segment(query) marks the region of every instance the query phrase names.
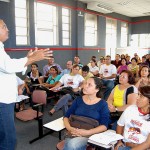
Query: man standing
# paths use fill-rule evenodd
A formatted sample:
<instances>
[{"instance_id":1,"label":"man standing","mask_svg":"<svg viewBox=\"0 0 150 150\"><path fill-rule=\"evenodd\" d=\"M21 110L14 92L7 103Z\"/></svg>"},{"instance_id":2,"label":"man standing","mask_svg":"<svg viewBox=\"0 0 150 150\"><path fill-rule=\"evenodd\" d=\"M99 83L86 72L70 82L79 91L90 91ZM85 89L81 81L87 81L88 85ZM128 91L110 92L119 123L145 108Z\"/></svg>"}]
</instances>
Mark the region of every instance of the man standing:
<instances>
[{"instance_id":1,"label":"man standing","mask_svg":"<svg viewBox=\"0 0 150 150\"><path fill-rule=\"evenodd\" d=\"M107 55L105 59L105 64L104 64L101 66L99 74L100 74L100 78L102 79L103 84L106 88L105 92L104 93L104 98L106 101L109 95L110 95L112 88L113 90L114 85L114 81L116 77L117 71L116 66L112 64L111 63L111 56Z\"/></svg>"},{"instance_id":2,"label":"man standing","mask_svg":"<svg viewBox=\"0 0 150 150\"><path fill-rule=\"evenodd\" d=\"M14 121L14 104L16 100L18 94L17 87L16 72L20 72L25 71L27 66L32 63L39 60L48 59L52 55L49 49L39 50L33 51L35 52L30 51L26 57L19 59L12 59L5 53L3 42L4 42L8 39L9 35L9 31L6 25L2 19L0 19L0 68L0 84L1 82L0 91L0 150L13 150L15 149L16 139L16 135Z\"/></svg>"}]
</instances>

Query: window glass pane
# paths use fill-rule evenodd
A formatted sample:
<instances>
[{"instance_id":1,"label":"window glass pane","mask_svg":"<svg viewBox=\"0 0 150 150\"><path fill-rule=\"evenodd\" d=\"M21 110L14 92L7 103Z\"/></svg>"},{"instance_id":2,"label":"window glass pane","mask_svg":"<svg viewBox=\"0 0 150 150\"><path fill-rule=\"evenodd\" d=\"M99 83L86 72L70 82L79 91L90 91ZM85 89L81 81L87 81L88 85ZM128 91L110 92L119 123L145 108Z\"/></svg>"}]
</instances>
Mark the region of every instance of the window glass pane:
<instances>
[{"instance_id":1,"label":"window glass pane","mask_svg":"<svg viewBox=\"0 0 150 150\"><path fill-rule=\"evenodd\" d=\"M68 32L69 28L69 24L63 24L62 27L63 30L67 30Z\"/></svg>"},{"instance_id":2,"label":"window glass pane","mask_svg":"<svg viewBox=\"0 0 150 150\"><path fill-rule=\"evenodd\" d=\"M70 13L71 13L70 9L66 8L62 8L62 45L71 45L71 41L70 43L71 39L71 36L70 38L71 32L71 27L70 29L71 24L71 20L70 15L71 17Z\"/></svg>"},{"instance_id":3,"label":"window glass pane","mask_svg":"<svg viewBox=\"0 0 150 150\"><path fill-rule=\"evenodd\" d=\"M117 41L116 35L117 37L117 21L113 19L107 18L106 19L106 55L111 55L112 59L114 59L115 55L116 41L117 43L116 39Z\"/></svg>"},{"instance_id":4,"label":"window glass pane","mask_svg":"<svg viewBox=\"0 0 150 150\"><path fill-rule=\"evenodd\" d=\"M15 0L15 7L24 8L25 10L27 6L26 5L26 0Z\"/></svg>"},{"instance_id":5,"label":"window glass pane","mask_svg":"<svg viewBox=\"0 0 150 150\"><path fill-rule=\"evenodd\" d=\"M69 38L69 32L67 31L63 31L63 38Z\"/></svg>"},{"instance_id":6,"label":"window glass pane","mask_svg":"<svg viewBox=\"0 0 150 150\"><path fill-rule=\"evenodd\" d=\"M37 26L37 28L49 29L53 29L53 26L52 22L44 21L38 21Z\"/></svg>"},{"instance_id":7,"label":"window glass pane","mask_svg":"<svg viewBox=\"0 0 150 150\"><path fill-rule=\"evenodd\" d=\"M85 38L84 42L85 46L93 46L97 45L97 16L95 15L87 14L86 12L85 17L85 28L84 26L85 30L85 32L84 30L85 33L84 40Z\"/></svg>"},{"instance_id":8,"label":"window glass pane","mask_svg":"<svg viewBox=\"0 0 150 150\"><path fill-rule=\"evenodd\" d=\"M16 27L16 35L22 35L26 36L27 34L27 28Z\"/></svg>"},{"instance_id":9,"label":"window glass pane","mask_svg":"<svg viewBox=\"0 0 150 150\"><path fill-rule=\"evenodd\" d=\"M27 20L24 18L16 18L16 25L22 27L27 27Z\"/></svg>"},{"instance_id":10,"label":"window glass pane","mask_svg":"<svg viewBox=\"0 0 150 150\"><path fill-rule=\"evenodd\" d=\"M53 45L53 33L49 31L38 31L37 34L37 41L39 45ZM47 38L42 38L45 37Z\"/></svg>"},{"instance_id":11,"label":"window glass pane","mask_svg":"<svg viewBox=\"0 0 150 150\"><path fill-rule=\"evenodd\" d=\"M16 33L16 45L27 45L29 41L28 38L29 37L28 34L29 34L28 31L28 17L27 13L28 15L27 1L25 0L15 0L15 17Z\"/></svg>"},{"instance_id":12,"label":"window glass pane","mask_svg":"<svg viewBox=\"0 0 150 150\"><path fill-rule=\"evenodd\" d=\"M27 16L27 14L26 9L16 8L15 11L15 16L17 17L21 17L26 18Z\"/></svg>"},{"instance_id":13,"label":"window glass pane","mask_svg":"<svg viewBox=\"0 0 150 150\"><path fill-rule=\"evenodd\" d=\"M64 39L63 37L63 45L70 45L69 40L70 39Z\"/></svg>"},{"instance_id":14,"label":"window glass pane","mask_svg":"<svg viewBox=\"0 0 150 150\"><path fill-rule=\"evenodd\" d=\"M69 23L69 17L66 16L62 16L62 22L65 23Z\"/></svg>"},{"instance_id":15,"label":"window glass pane","mask_svg":"<svg viewBox=\"0 0 150 150\"><path fill-rule=\"evenodd\" d=\"M27 37L25 36L16 36L16 44L19 45L27 45L28 41L27 43Z\"/></svg>"},{"instance_id":16,"label":"window glass pane","mask_svg":"<svg viewBox=\"0 0 150 150\"><path fill-rule=\"evenodd\" d=\"M39 2L35 2L35 24L36 28L35 32L36 36L36 44L39 45L54 45L58 44L58 36L57 31L58 33L57 18L57 10L55 6L47 4L44 4Z\"/></svg>"}]
</instances>

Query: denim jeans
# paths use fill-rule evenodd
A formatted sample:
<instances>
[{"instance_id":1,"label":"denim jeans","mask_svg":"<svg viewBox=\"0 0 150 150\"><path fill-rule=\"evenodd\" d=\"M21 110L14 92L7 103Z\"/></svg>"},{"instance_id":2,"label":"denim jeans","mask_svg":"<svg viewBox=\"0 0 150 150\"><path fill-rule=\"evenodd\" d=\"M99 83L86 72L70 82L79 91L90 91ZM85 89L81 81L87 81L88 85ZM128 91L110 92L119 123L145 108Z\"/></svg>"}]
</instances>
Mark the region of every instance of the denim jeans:
<instances>
[{"instance_id":1,"label":"denim jeans","mask_svg":"<svg viewBox=\"0 0 150 150\"><path fill-rule=\"evenodd\" d=\"M16 139L16 132L14 122L14 103L8 104L0 103L0 150L13 150L15 149Z\"/></svg>"},{"instance_id":2,"label":"denim jeans","mask_svg":"<svg viewBox=\"0 0 150 150\"><path fill-rule=\"evenodd\" d=\"M63 107L63 109L64 113L63 111L64 115L67 111L68 109L68 102L69 100L73 100L71 95L69 94L67 94L63 96L58 100L57 105L56 103L54 107L55 111L59 111L58 110Z\"/></svg>"},{"instance_id":3,"label":"denim jeans","mask_svg":"<svg viewBox=\"0 0 150 150\"><path fill-rule=\"evenodd\" d=\"M117 149L120 150L131 150L131 148L126 146L125 147L121 146Z\"/></svg>"},{"instance_id":4,"label":"denim jeans","mask_svg":"<svg viewBox=\"0 0 150 150\"><path fill-rule=\"evenodd\" d=\"M105 90L103 99L107 100L111 92L114 87L114 82L115 81L111 80L102 79L102 82L105 87L106 85L106 90Z\"/></svg>"},{"instance_id":5,"label":"denim jeans","mask_svg":"<svg viewBox=\"0 0 150 150\"><path fill-rule=\"evenodd\" d=\"M66 138L65 141L64 150L86 150L88 139L89 138L83 137L77 137L73 138Z\"/></svg>"}]
</instances>

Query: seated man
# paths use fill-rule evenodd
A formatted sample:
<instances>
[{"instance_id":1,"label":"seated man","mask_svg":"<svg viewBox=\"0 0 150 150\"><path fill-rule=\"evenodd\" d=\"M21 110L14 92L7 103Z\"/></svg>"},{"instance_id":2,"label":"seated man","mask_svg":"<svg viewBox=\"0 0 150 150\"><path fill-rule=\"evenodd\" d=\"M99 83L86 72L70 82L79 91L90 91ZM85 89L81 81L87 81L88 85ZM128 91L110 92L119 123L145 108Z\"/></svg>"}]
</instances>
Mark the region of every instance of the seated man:
<instances>
[{"instance_id":1,"label":"seated man","mask_svg":"<svg viewBox=\"0 0 150 150\"><path fill-rule=\"evenodd\" d=\"M73 65L75 65L75 64L79 66L80 68L80 70L83 66L80 62L80 57L79 56L75 56L74 58L74 62Z\"/></svg>"},{"instance_id":2,"label":"seated man","mask_svg":"<svg viewBox=\"0 0 150 150\"><path fill-rule=\"evenodd\" d=\"M117 71L116 67L112 64L111 63L111 56L107 55L105 59L105 64L104 64L101 66L99 74L100 74L100 79L102 79L103 85L106 86L106 89L104 93L104 97L103 97L106 101L107 99L110 94L112 89L113 89L114 85L114 81L116 77Z\"/></svg>"},{"instance_id":3,"label":"seated man","mask_svg":"<svg viewBox=\"0 0 150 150\"><path fill-rule=\"evenodd\" d=\"M49 75L49 71L52 66L57 66L57 67L60 73L62 70L63 70L59 64L54 63L55 60L53 56L51 56L49 60L48 58L48 64L43 67L43 75L46 77L50 76Z\"/></svg>"},{"instance_id":4,"label":"seated man","mask_svg":"<svg viewBox=\"0 0 150 150\"><path fill-rule=\"evenodd\" d=\"M66 67L68 67L66 69L62 70L61 74L59 75L62 76L65 74L69 74L71 71L73 64L73 62L71 61L67 61Z\"/></svg>"},{"instance_id":5,"label":"seated man","mask_svg":"<svg viewBox=\"0 0 150 150\"><path fill-rule=\"evenodd\" d=\"M50 89L54 91L57 90L60 86L64 85L64 87L72 87L74 92L78 92L81 88L81 84L83 83L84 79L79 73L79 66L77 65L73 65L72 70L70 74L66 74L63 76L61 78L58 83L57 83L55 87L54 87ZM64 114L68 109L68 101L70 100L74 101L73 100L71 93L67 93L69 94L66 94L60 98L55 106L50 110L49 114L52 115L61 108L64 107Z\"/></svg>"},{"instance_id":6,"label":"seated man","mask_svg":"<svg viewBox=\"0 0 150 150\"><path fill-rule=\"evenodd\" d=\"M93 75L90 71L89 73L89 67L86 65L81 68L83 69L78 72L83 76L83 78L86 80L91 77L93 77Z\"/></svg>"}]
</instances>

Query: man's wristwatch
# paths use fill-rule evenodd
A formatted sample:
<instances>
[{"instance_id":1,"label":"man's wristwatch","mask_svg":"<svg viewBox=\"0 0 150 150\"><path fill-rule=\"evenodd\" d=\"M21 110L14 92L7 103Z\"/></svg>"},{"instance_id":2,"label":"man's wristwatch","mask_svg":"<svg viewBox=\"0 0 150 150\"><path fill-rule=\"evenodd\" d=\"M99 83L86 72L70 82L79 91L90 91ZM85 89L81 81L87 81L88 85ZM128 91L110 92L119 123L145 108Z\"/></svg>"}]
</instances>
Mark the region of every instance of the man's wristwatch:
<instances>
[{"instance_id":1,"label":"man's wristwatch","mask_svg":"<svg viewBox=\"0 0 150 150\"><path fill-rule=\"evenodd\" d=\"M115 107L116 112L119 110L117 109L119 108Z\"/></svg>"}]
</instances>

